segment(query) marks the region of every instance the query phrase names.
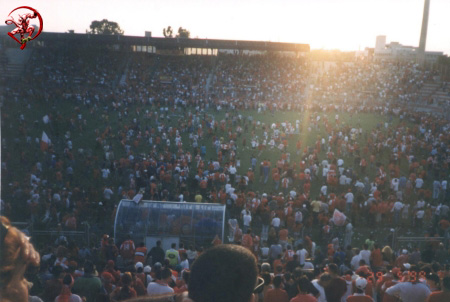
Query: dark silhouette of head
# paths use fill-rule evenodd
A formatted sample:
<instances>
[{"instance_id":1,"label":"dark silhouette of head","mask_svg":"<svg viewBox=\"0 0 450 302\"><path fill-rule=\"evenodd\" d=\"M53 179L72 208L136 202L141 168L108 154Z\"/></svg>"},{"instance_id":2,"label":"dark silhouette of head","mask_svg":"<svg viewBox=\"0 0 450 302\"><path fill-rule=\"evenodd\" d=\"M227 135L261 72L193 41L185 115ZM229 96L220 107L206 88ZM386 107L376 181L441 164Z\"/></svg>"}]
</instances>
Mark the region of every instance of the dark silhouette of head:
<instances>
[{"instance_id":1,"label":"dark silhouette of head","mask_svg":"<svg viewBox=\"0 0 450 302\"><path fill-rule=\"evenodd\" d=\"M196 302L207 302L211 301L218 302L248 302L250 299L257 281L257 276L258 272L256 260L252 253L247 249L241 246L235 245L218 245L207 250L194 262L189 279L189 297Z\"/></svg>"}]
</instances>

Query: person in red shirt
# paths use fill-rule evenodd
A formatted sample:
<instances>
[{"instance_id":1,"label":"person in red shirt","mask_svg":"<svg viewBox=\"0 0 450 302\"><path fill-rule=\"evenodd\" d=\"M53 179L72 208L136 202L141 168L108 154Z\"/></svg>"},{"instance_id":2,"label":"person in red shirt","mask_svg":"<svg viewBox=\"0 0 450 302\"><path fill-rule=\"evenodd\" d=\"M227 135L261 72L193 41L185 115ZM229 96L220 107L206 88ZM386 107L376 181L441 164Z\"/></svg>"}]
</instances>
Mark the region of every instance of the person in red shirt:
<instances>
[{"instance_id":1,"label":"person in red shirt","mask_svg":"<svg viewBox=\"0 0 450 302\"><path fill-rule=\"evenodd\" d=\"M125 262L132 262L134 258L135 252L135 247L134 243L131 239L131 237L132 236L128 235L127 240L124 241L120 247L120 253Z\"/></svg>"},{"instance_id":2,"label":"person in red shirt","mask_svg":"<svg viewBox=\"0 0 450 302\"><path fill-rule=\"evenodd\" d=\"M263 302L289 302L289 298L287 293L283 288L282 277L280 276L276 276L273 280L274 289L268 289L265 294Z\"/></svg>"},{"instance_id":3,"label":"person in red shirt","mask_svg":"<svg viewBox=\"0 0 450 302\"><path fill-rule=\"evenodd\" d=\"M251 251L252 251L253 245L253 239L251 235L251 229L248 229L246 234L243 236L242 241L242 246L246 247L247 248Z\"/></svg>"},{"instance_id":4,"label":"person in red shirt","mask_svg":"<svg viewBox=\"0 0 450 302\"><path fill-rule=\"evenodd\" d=\"M136 248L134 256L134 262L135 264L138 262L144 263L145 261L145 257L147 254L147 248L146 248L144 243L142 242L141 242L138 248Z\"/></svg>"},{"instance_id":5,"label":"person in red shirt","mask_svg":"<svg viewBox=\"0 0 450 302\"><path fill-rule=\"evenodd\" d=\"M376 272L383 266L383 261L380 247L379 247L378 243L375 243L374 245L374 249L371 253L370 258L372 267L375 273Z\"/></svg>"},{"instance_id":6,"label":"person in red shirt","mask_svg":"<svg viewBox=\"0 0 450 302\"><path fill-rule=\"evenodd\" d=\"M282 246L283 249L286 248L288 241L288 230L286 228L282 228L278 233L279 238L279 242Z\"/></svg>"}]
</instances>

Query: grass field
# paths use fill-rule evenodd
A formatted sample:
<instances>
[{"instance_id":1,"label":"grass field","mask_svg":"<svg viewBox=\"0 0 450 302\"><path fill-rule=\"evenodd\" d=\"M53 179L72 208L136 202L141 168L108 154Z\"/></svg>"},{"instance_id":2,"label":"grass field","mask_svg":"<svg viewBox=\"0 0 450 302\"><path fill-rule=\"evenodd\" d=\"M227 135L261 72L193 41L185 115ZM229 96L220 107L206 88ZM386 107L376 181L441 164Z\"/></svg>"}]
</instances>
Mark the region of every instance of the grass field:
<instances>
[{"instance_id":1,"label":"grass field","mask_svg":"<svg viewBox=\"0 0 450 302\"><path fill-rule=\"evenodd\" d=\"M27 176L35 162L48 160L39 149L39 145L34 142L34 138L41 137L42 131L46 131L55 146L56 153L61 157L65 146L64 134L70 130L75 157L77 160L76 149L92 150L92 155L98 159L91 164L101 169L104 153L103 149L96 144L96 131L102 133L109 125L114 135L126 125L131 125L134 118L139 118L142 130L147 126L156 127L156 122L152 119L147 119L136 114L134 106L129 106L129 114L119 121L117 112L100 108L94 109L66 100L57 100L53 104L45 103L32 103L30 108L23 105L20 101L6 103L4 110L8 116L3 115L2 124L2 137L6 143L2 154L4 160L8 152L8 170L14 172L2 179L2 188L7 182L18 181L28 181ZM311 125L309 118L310 112L293 112L279 111L272 114L268 111L261 113L252 110L239 112L244 120L251 116L253 120L269 126L273 123L289 122L295 125L296 119L300 121L301 131L288 139L289 143L287 150L290 154L290 162L301 162L301 155L297 155L296 142L300 139L302 143L302 150L306 146L313 146L317 138L328 138L323 123L319 123L319 129L307 130ZM381 131L386 131L383 123L389 121L389 117L377 114L367 113L350 114L339 112L340 126L347 125L352 128L363 128L363 134L357 140L361 149L366 143L366 134L378 126ZM277 148L260 151L251 149L251 138L252 126L249 130L237 139L237 156L241 161L241 167L237 174L244 174L250 166L250 159L253 154L260 160L269 159L273 167L281 155L281 151ZM102 179L95 182L92 175L86 174L87 170L92 174L92 169L85 170L78 160L74 166L74 184L90 190L102 191L105 184ZM212 138L205 134L198 144L206 146L206 160L217 158ZM260 169L256 168L255 177L254 191L270 193L274 188L273 183L270 178L267 184L258 183ZM177 127L186 119L186 113L180 109L172 114L170 120L164 120L164 124L168 126ZM125 156L125 151L117 138L109 138L107 143L112 145L116 159ZM355 237L365 238L369 232L375 230L370 226L360 225L357 231ZM142 140L134 154L148 154L152 146ZM205 113L219 122L225 118L225 111L218 112L210 110ZM376 229L375 239L384 240L390 228ZM322 120L326 116L331 126L335 125L335 112L320 113ZM187 133L182 134L184 150L193 152ZM322 182L314 181L311 188L311 197L317 196ZM26 134L24 135L17 122L20 114L24 114ZM127 185L125 178L107 181L115 187ZM402 122L407 126L412 126L409 122L402 121L394 116L389 127L395 127ZM356 168L352 158L343 157L346 167ZM47 114L51 114L54 121L49 124L43 124L42 117ZM385 152L382 157L376 160L387 166L389 153ZM78 114L81 114L81 120L87 119L82 131L78 125ZM253 131L260 139L263 135L262 127L258 127ZM402 161L401 172L407 175L407 161ZM215 135L219 137L227 137L227 133L223 132L219 129ZM319 162L326 158L326 153L322 150L319 156ZM369 180L373 180L375 169L368 171ZM69 123L70 118L74 119L77 126L72 129ZM30 136L32 140L31 144L26 144L26 136ZM53 175L48 171L44 171L51 181ZM242 147L242 141L245 137L248 146ZM148 106L148 110L155 112L156 108ZM176 150L172 141L172 151ZM269 137L273 131L268 130ZM196 169L190 169L194 174ZM141 109L147 110L147 106ZM15 142L16 137L20 140ZM34 124L35 119L39 121Z\"/></svg>"}]
</instances>

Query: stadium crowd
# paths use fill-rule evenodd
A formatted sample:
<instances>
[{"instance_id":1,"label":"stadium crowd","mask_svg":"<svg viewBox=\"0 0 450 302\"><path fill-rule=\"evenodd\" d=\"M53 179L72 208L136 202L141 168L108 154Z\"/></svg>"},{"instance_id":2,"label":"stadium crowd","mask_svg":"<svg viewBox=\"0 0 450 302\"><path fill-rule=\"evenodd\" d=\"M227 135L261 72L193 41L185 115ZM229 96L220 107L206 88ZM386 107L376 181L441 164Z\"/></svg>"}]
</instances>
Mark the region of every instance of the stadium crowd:
<instances>
[{"instance_id":1,"label":"stadium crowd","mask_svg":"<svg viewBox=\"0 0 450 302\"><path fill-rule=\"evenodd\" d=\"M131 199L141 191L145 200L222 203L226 205L227 233L226 242L241 245L251 251L260 264L259 275L265 282L255 299L262 301L390 301L397 295L404 301L437 301L449 293L448 253L450 233L448 180L449 170L449 122L436 116L416 111L407 104L417 101L419 88L432 74L413 65L358 63L319 70L306 60L275 56L164 57L136 54L120 59L121 54L108 53L96 61L75 49L68 55L59 56L37 49L33 55L25 90L8 88L3 100L2 121L2 214L16 221L28 221L37 230L78 231L84 222L90 224L93 242L76 242L62 235L52 242L35 242L41 256L39 272L30 268L26 275L32 296L38 295L45 301L80 301L80 295L88 301L120 301L138 296L183 292L189 288L189 270L204 247L174 247L166 251L156 246L149 251L139 242L138 246L130 238L122 243L110 238L117 205L121 199ZM392 250L392 236L401 228L430 238L425 247L413 246ZM262 116L269 120L292 111L302 113L302 120L265 123L260 121ZM363 129L360 113L380 115L380 121L374 129ZM367 226L375 226L361 246L352 245L354 235ZM316 132L324 133L308 145L304 136ZM376 230L394 230L380 242ZM40 137L43 130L48 132L51 143ZM219 238L211 238L211 245L222 245ZM268 149L273 158L261 157ZM345 122L343 115L349 115L352 123Z\"/></svg>"}]
</instances>

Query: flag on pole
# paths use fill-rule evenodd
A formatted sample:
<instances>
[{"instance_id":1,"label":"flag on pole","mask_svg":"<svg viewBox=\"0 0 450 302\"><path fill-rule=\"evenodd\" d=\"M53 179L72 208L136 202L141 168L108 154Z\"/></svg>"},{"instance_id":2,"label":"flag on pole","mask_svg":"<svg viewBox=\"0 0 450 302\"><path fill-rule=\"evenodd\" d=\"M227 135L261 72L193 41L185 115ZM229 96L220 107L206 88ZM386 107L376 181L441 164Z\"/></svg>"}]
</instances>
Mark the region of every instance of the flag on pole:
<instances>
[{"instance_id":1,"label":"flag on pole","mask_svg":"<svg viewBox=\"0 0 450 302\"><path fill-rule=\"evenodd\" d=\"M41 150L43 151L47 151L49 146L51 143L51 141L45 132L46 131L43 131L41 140L40 145Z\"/></svg>"}]
</instances>

